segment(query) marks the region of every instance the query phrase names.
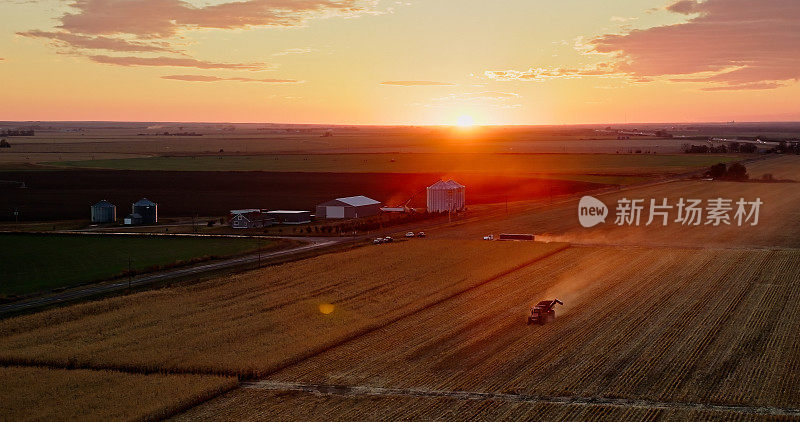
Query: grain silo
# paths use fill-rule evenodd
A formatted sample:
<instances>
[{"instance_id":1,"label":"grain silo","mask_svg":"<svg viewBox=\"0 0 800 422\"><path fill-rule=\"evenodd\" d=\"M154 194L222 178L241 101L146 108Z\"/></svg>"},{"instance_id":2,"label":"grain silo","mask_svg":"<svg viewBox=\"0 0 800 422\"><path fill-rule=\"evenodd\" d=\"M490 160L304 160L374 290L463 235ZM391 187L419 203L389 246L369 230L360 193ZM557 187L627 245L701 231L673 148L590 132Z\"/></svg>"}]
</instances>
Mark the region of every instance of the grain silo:
<instances>
[{"instance_id":1,"label":"grain silo","mask_svg":"<svg viewBox=\"0 0 800 422\"><path fill-rule=\"evenodd\" d=\"M141 224L154 224L158 222L157 204L151 201L146 198L143 198L133 204L132 211L133 214L139 214L141 217Z\"/></svg>"},{"instance_id":2,"label":"grain silo","mask_svg":"<svg viewBox=\"0 0 800 422\"><path fill-rule=\"evenodd\" d=\"M106 200L102 200L97 203L91 206L91 219L92 223L111 223L116 221L116 207Z\"/></svg>"},{"instance_id":3,"label":"grain silo","mask_svg":"<svg viewBox=\"0 0 800 422\"><path fill-rule=\"evenodd\" d=\"M465 193L465 186L458 183L452 180L444 181L440 180L427 188L427 211L432 213L445 212L454 212L466 210Z\"/></svg>"}]
</instances>

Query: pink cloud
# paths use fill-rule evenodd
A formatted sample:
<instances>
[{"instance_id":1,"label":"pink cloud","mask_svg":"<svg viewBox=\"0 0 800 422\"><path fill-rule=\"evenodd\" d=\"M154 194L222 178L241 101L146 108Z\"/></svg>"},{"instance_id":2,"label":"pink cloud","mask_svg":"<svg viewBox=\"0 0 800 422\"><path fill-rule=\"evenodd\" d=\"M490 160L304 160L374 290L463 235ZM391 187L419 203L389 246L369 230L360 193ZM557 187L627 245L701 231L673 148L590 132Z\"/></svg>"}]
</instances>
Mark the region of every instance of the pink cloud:
<instances>
[{"instance_id":1,"label":"pink cloud","mask_svg":"<svg viewBox=\"0 0 800 422\"><path fill-rule=\"evenodd\" d=\"M268 64L260 63L219 63L199 60L191 58L155 57L114 56L100 55L92 55L87 57L93 61L99 63L123 66L159 66L182 67L190 67L204 69L227 69L250 70L265 70L269 68Z\"/></svg>"},{"instance_id":2,"label":"pink cloud","mask_svg":"<svg viewBox=\"0 0 800 422\"><path fill-rule=\"evenodd\" d=\"M385 81L380 83L381 85L398 86L451 86L455 84L445 82L429 81Z\"/></svg>"},{"instance_id":3,"label":"pink cloud","mask_svg":"<svg viewBox=\"0 0 800 422\"><path fill-rule=\"evenodd\" d=\"M133 42L118 38L114 38L101 36L89 36L74 34L66 32L52 32L37 30L22 32L18 32L17 35L32 38L41 38L53 40L57 45L88 49L100 49L125 52L176 52L163 43L149 43Z\"/></svg>"},{"instance_id":4,"label":"pink cloud","mask_svg":"<svg viewBox=\"0 0 800 422\"><path fill-rule=\"evenodd\" d=\"M61 28L73 33L88 34L131 34L142 37L167 37L175 35L181 28L209 28L228 29L258 26L294 26L301 25L310 17L334 14L356 14L368 11L371 6L370 2L355 0L256 0L236 1L202 7L196 7L182 0L76 0L70 5L78 11L65 14L61 19Z\"/></svg>"},{"instance_id":5,"label":"pink cloud","mask_svg":"<svg viewBox=\"0 0 800 422\"><path fill-rule=\"evenodd\" d=\"M204 75L166 75L160 77L163 79L184 81L199 82L235 81L242 82L255 82L277 84L293 84L302 83L302 81L291 79L276 79L268 78L262 79L256 78L234 77L229 78Z\"/></svg>"},{"instance_id":6,"label":"pink cloud","mask_svg":"<svg viewBox=\"0 0 800 422\"><path fill-rule=\"evenodd\" d=\"M602 36L589 42L596 52L616 54L615 66L618 70L637 78L689 75L696 77L684 81L713 83L719 86L703 89L712 90L741 89L766 89L775 88L800 78L800 2L793 0L709 0L705 1L681 0L667 7L670 12L696 16L683 23Z\"/></svg>"}]
</instances>

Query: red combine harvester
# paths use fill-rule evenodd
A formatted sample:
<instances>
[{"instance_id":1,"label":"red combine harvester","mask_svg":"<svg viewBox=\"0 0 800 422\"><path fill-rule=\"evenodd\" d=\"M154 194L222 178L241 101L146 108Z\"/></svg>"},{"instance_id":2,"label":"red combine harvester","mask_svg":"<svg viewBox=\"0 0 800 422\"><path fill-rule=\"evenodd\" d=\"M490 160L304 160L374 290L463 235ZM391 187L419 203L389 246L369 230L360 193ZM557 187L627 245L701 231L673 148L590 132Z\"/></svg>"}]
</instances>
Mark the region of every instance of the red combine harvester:
<instances>
[{"instance_id":1,"label":"red combine harvester","mask_svg":"<svg viewBox=\"0 0 800 422\"><path fill-rule=\"evenodd\" d=\"M527 320L527 324L537 324L542 325L555 319L555 313L554 306L557 304L563 305L563 303L557 299L545 300L538 303L531 309L531 313Z\"/></svg>"}]
</instances>

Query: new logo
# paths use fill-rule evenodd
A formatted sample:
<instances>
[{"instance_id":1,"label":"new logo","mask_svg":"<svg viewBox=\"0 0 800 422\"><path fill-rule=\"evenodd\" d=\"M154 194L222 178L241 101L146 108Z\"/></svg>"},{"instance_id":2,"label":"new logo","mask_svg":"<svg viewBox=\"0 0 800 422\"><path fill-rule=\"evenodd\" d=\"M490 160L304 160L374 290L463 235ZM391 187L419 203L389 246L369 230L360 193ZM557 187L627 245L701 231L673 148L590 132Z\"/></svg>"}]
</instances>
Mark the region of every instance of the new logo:
<instances>
[{"instance_id":1,"label":"new logo","mask_svg":"<svg viewBox=\"0 0 800 422\"><path fill-rule=\"evenodd\" d=\"M608 214L608 208L603 202L598 199L591 196L585 196L580 199L578 210L578 217L581 225L586 228L592 227L602 222L604 222Z\"/></svg>"}]
</instances>

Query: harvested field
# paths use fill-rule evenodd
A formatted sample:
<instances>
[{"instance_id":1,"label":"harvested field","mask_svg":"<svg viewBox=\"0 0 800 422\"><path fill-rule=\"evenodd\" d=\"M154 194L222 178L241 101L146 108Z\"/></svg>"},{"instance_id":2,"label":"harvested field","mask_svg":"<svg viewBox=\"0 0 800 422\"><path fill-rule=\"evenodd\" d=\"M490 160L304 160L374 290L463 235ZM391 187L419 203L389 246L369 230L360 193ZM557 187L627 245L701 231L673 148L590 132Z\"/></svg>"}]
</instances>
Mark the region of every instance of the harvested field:
<instances>
[{"instance_id":1,"label":"harvested field","mask_svg":"<svg viewBox=\"0 0 800 422\"><path fill-rule=\"evenodd\" d=\"M365 195L390 205L403 204L416 194L415 206L425 206L424 188L446 175L442 173L401 174L397 173L372 174L368 173L209 172L113 171L89 170L47 171L0 172L0 180L25 182L27 189L0 186L0 220L14 220L13 210L20 209L20 221L41 220L88 219L90 206L101 199L107 199L118 207L118 217L122 218L135 200L145 197L159 203L159 216L226 215L232 209L255 208L282 209L312 209L318 204L340 196ZM591 181L555 180L516 176L489 177L473 174L450 175L471 187L467 202L472 204L522 200L581 192L607 185ZM616 181L612 178L599 178L599 182Z\"/></svg>"},{"instance_id":2,"label":"harvested field","mask_svg":"<svg viewBox=\"0 0 800 422\"><path fill-rule=\"evenodd\" d=\"M210 376L149 374L145 375L106 371L50 369L38 367L12 367L0 367L0 415L3 420L25 421L32 420L91 420L95 421L157 419L169 415L215 396L236 386L238 381L234 378Z\"/></svg>"},{"instance_id":3,"label":"harvested field","mask_svg":"<svg viewBox=\"0 0 800 422\"><path fill-rule=\"evenodd\" d=\"M676 421L696 420L711 421L763 421L794 420L790 417L779 417L728 411L636 406L619 406L588 404L567 404L542 401L467 400L446 397L434 398L407 396L358 396L309 394L305 392L241 389L229 393L177 416L172 421L216 421L223 420L258 421L266 419L280 421L346 421L359 420L382 421L411 420L467 420L474 421L521 420L554 421L558 420L615 421L632 421L653 420Z\"/></svg>"},{"instance_id":4,"label":"harvested field","mask_svg":"<svg viewBox=\"0 0 800 422\"><path fill-rule=\"evenodd\" d=\"M761 179L764 174L771 174L775 180L792 180L800 182L800 155L783 155L785 156L776 157L765 160L756 161L747 165L748 173L751 178L757 179Z\"/></svg>"},{"instance_id":5,"label":"harvested field","mask_svg":"<svg viewBox=\"0 0 800 422\"><path fill-rule=\"evenodd\" d=\"M800 251L706 250L573 247L459 296L270 376L268 380L314 384L433 390L491 392L539 396L559 396L637 399L665 402L800 408L800 339L796 334L800 325ZM530 306L544 297L562 299L566 306L557 310L558 321L541 327L524 324Z\"/></svg>"},{"instance_id":6,"label":"harvested field","mask_svg":"<svg viewBox=\"0 0 800 422\"><path fill-rule=\"evenodd\" d=\"M0 362L7 364L45 364L60 367L70 366L141 371L194 372L238 375L248 377L262 375L432 305L470 288L563 248L560 244L470 242L427 239L407 241L332 254L195 285L151 291L0 321Z\"/></svg>"},{"instance_id":7,"label":"harvested field","mask_svg":"<svg viewBox=\"0 0 800 422\"><path fill-rule=\"evenodd\" d=\"M640 245L693 247L704 246L731 247L763 246L800 247L800 197L797 183L747 183L706 181L680 181L595 195L607 205L609 213L605 223L591 228L581 228L578 219L578 199L544 208L541 203L523 202L511 204L507 216L501 206L490 218L471 219L457 227L439 230L435 235L464 238L480 238L486 234L515 232L544 234L539 239L577 243L620 245ZM706 209L709 199L719 198L733 199L733 208L729 214L731 224L707 225L707 214L704 209L700 226L684 225L675 221L678 212L675 206L680 199L702 199L701 207ZM617 201L622 198L645 200L639 226L627 225L619 226L615 224ZM734 218L737 202L741 197L750 202L760 198L763 203L760 208L758 225L753 226L748 222L739 227ZM668 225L663 227L661 217L656 216L652 224L647 226L651 198L659 205L665 197L673 208L669 210Z\"/></svg>"}]
</instances>

